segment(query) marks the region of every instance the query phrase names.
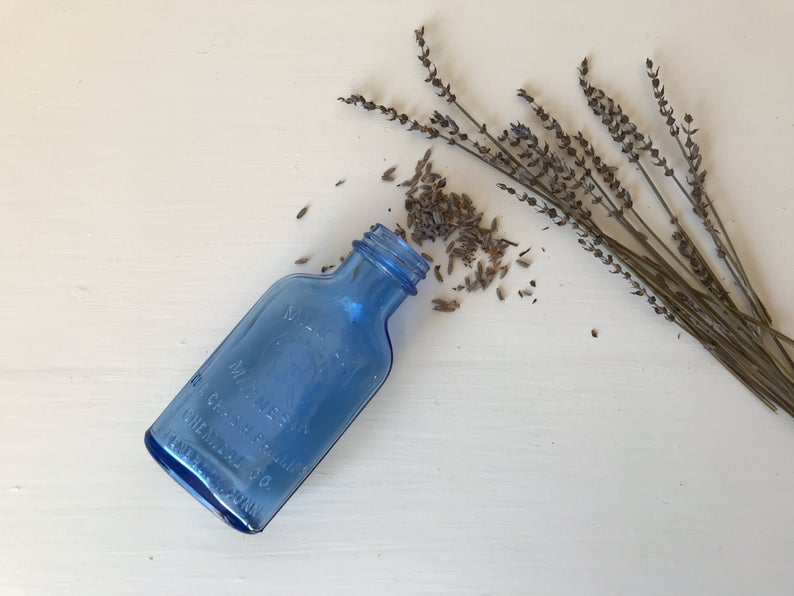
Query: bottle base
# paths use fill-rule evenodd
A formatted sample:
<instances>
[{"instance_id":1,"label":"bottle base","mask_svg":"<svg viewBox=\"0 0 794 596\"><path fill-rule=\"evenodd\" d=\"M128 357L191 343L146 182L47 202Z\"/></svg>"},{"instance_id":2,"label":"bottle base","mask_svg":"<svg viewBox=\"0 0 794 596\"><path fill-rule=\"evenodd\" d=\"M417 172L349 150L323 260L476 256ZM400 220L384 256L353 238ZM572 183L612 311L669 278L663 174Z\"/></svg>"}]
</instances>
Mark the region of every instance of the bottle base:
<instances>
[{"instance_id":1,"label":"bottle base","mask_svg":"<svg viewBox=\"0 0 794 596\"><path fill-rule=\"evenodd\" d=\"M218 499L199 477L166 449L152 436L151 429L146 432L144 439L146 447L150 454L172 478L214 514L235 529L243 533L250 534L260 533L261 529L255 529L249 526L233 512L227 508L223 502Z\"/></svg>"}]
</instances>

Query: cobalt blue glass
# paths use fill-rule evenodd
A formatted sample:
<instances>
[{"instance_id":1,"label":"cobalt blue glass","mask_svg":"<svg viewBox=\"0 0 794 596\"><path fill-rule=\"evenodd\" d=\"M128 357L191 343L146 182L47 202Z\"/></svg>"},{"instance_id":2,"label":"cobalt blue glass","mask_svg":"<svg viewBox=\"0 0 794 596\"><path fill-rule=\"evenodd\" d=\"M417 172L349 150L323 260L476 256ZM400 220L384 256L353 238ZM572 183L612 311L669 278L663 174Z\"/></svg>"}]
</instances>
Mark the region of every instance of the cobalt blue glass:
<instances>
[{"instance_id":1,"label":"cobalt blue glass","mask_svg":"<svg viewBox=\"0 0 794 596\"><path fill-rule=\"evenodd\" d=\"M258 301L181 390L145 434L145 444L156 461L193 496L235 529L248 533L261 532L366 405L388 376L392 363L392 350L387 327L388 319L408 295L416 295L416 284L425 277L429 265L402 239L379 223L352 245L354 249L332 275L293 274L276 282Z\"/></svg>"}]
</instances>

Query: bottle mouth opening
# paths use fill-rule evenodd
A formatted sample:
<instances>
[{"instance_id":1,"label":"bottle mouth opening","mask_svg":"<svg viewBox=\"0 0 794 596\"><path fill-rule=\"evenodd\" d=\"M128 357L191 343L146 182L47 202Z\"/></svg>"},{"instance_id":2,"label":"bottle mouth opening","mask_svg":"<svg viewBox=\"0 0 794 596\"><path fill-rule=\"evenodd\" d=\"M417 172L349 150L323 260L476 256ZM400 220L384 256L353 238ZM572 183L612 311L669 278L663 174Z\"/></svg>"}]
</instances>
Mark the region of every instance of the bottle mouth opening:
<instances>
[{"instance_id":1,"label":"bottle mouth opening","mask_svg":"<svg viewBox=\"0 0 794 596\"><path fill-rule=\"evenodd\" d=\"M425 259L412 248L399 236L381 224L375 224L364 234L364 238L353 242L354 248L369 260L384 270L409 294L413 295L417 293L416 284L424 278L430 267Z\"/></svg>"}]
</instances>

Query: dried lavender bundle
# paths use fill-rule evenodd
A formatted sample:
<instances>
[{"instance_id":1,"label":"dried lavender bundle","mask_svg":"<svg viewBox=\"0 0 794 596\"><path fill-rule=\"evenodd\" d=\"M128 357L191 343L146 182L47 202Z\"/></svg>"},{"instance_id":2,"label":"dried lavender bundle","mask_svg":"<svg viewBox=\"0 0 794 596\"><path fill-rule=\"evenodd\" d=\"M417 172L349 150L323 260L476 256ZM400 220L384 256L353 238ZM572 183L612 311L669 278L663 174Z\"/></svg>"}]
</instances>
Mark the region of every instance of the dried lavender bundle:
<instances>
[{"instance_id":1,"label":"dried lavender bundle","mask_svg":"<svg viewBox=\"0 0 794 596\"><path fill-rule=\"evenodd\" d=\"M496 170L510 181L496 185L557 225L575 230L580 246L629 283L632 293L643 298L656 313L675 323L699 341L726 368L772 410L780 408L794 416L794 363L787 349L794 341L773 327L769 314L753 286L705 185L707 176L691 115L685 114L681 125L665 93L657 68L650 59L645 64L654 100L685 165L683 177L675 170L675 165L609 94L590 83L587 59L579 67L579 84L589 107L640 174L654 201L668 218L670 230L653 229L633 206L636 200L623 185L614 167L601 158L591 141L580 132L573 135L526 91L519 88L517 95L529 104L534 119L555 138L552 145L537 138L531 127L518 121L496 135L464 108L449 84L444 82L431 58L423 27L415 31L419 59L427 74L425 81L463 118L470 132L465 131L450 115L435 111L424 122L356 94L339 100L381 114L413 131L457 147ZM444 194L440 178L429 177L430 169L417 168L406 200L412 239L418 240L455 237L446 251L474 269L474 279L465 278L465 289L487 286L502 270L503 252L488 266L478 261L475 269L467 248L467 239L439 213L428 208L441 196L446 209L467 215L470 209L464 198ZM693 210L713 245L710 249L700 245L678 214L679 202ZM655 181L654 171L672 180L679 196L667 196ZM473 237L497 231L472 220ZM726 272L739 292L735 297L720 275ZM520 297L532 295L532 288L518 291Z\"/></svg>"}]
</instances>

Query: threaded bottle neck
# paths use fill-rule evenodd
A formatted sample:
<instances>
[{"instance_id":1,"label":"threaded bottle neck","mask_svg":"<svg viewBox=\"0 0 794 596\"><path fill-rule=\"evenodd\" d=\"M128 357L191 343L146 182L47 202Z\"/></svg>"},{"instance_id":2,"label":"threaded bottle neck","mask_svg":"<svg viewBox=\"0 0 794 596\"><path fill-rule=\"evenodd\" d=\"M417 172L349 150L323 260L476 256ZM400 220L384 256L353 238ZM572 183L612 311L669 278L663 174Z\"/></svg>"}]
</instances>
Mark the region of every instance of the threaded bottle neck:
<instances>
[{"instance_id":1,"label":"threaded bottle neck","mask_svg":"<svg viewBox=\"0 0 794 596\"><path fill-rule=\"evenodd\" d=\"M369 231L365 233L363 239L353 241L354 250L391 278L405 293L412 295L417 293L416 285L426 276L429 266L423 257L414 250L399 236L381 224L375 224Z\"/></svg>"}]
</instances>

